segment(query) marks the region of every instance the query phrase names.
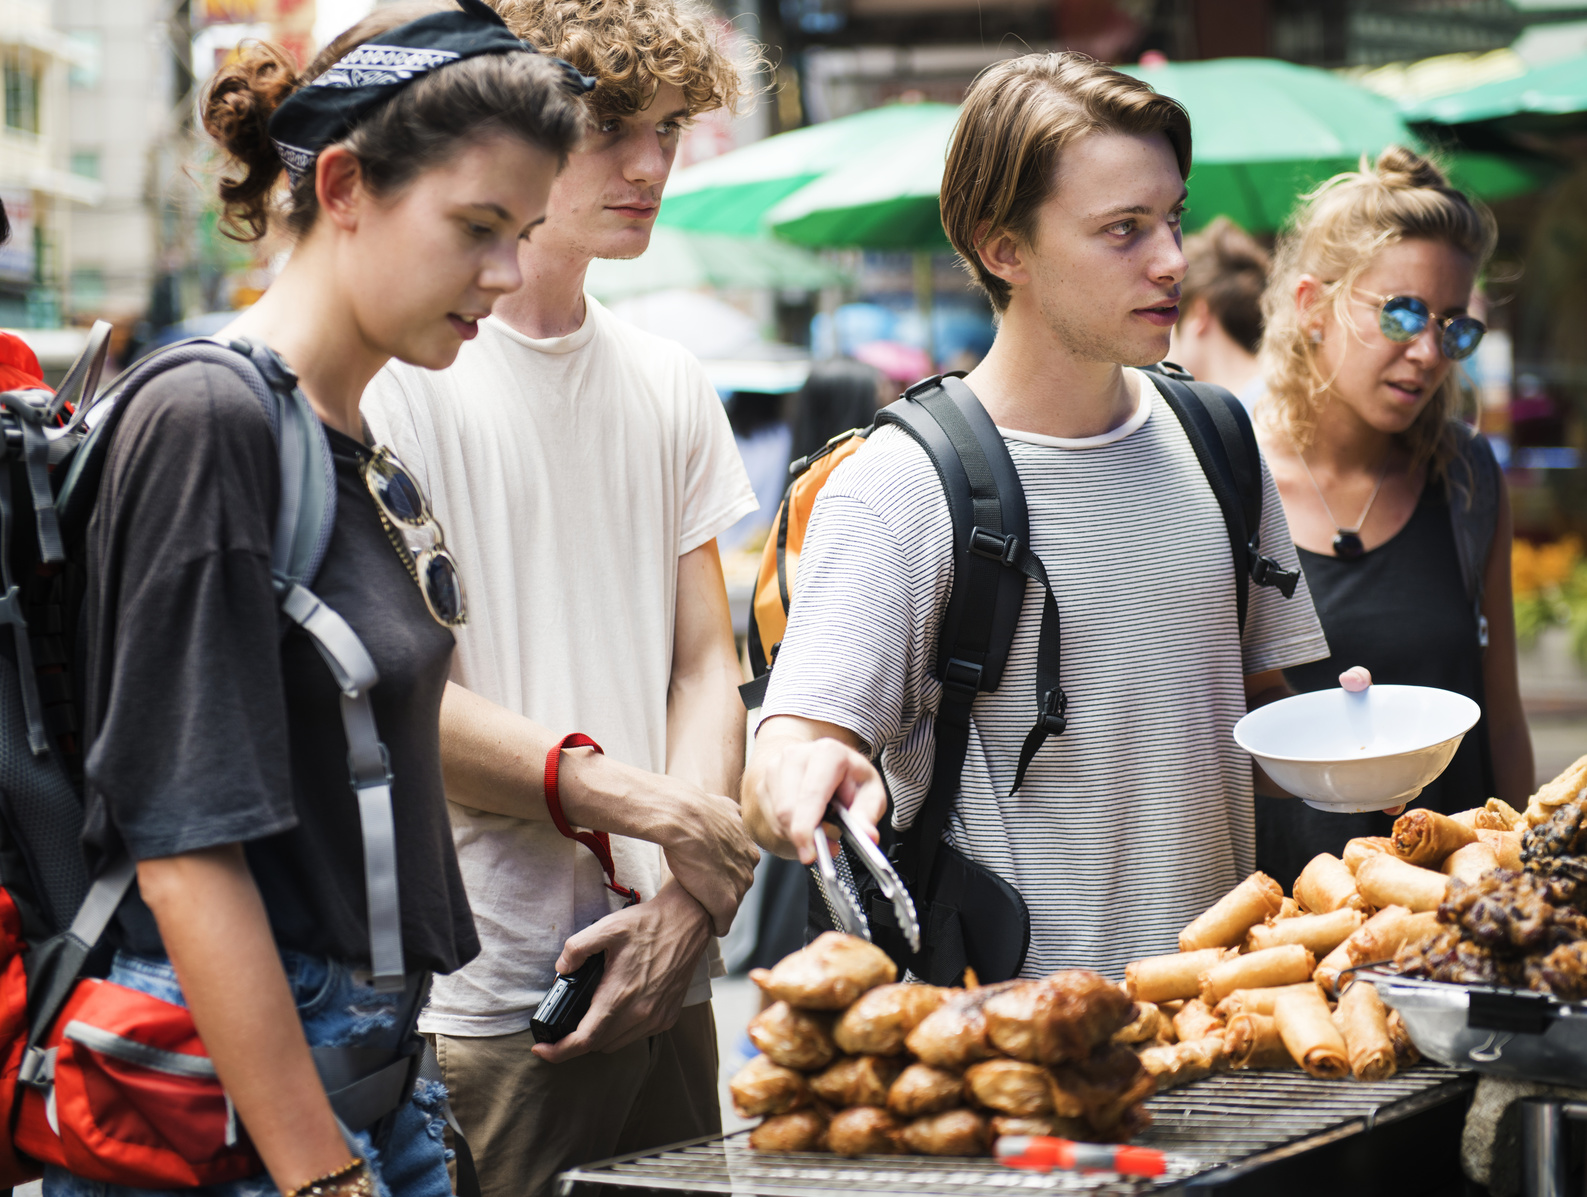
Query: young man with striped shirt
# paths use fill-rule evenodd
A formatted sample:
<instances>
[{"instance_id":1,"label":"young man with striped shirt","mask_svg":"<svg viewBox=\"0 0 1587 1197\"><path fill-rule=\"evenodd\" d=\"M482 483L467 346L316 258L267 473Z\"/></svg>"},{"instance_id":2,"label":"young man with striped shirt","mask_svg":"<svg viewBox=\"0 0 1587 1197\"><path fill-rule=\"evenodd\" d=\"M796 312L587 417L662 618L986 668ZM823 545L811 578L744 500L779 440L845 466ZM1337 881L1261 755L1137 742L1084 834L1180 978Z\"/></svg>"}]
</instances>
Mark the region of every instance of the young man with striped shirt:
<instances>
[{"instance_id":1,"label":"young man with striped shirt","mask_svg":"<svg viewBox=\"0 0 1587 1197\"><path fill-rule=\"evenodd\" d=\"M1185 267L1180 234L1191 148L1188 117L1146 85L1076 54L1030 55L991 67L968 92L941 187L944 227L1000 317L995 346L966 381L1002 432L1029 504L1031 547L1044 563L1062 614L1062 684L1069 698L1067 731L1047 740L1011 796L1034 685L1043 591L1029 586L1000 688L975 699L961 787L944 839L1018 888L1032 916L1025 976L1081 965L1120 977L1126 960L1174 949L1178 931L1254 867L1253 768L1230 734L1247 708L1286 694L1281 670L1329 653L1303 579L1288 601L1275 589L1251 586L1244 634L1239 630L1227 532L1212 490L1183 429L1142 367L1165 357ZM938 634L953 581L954 534L941 483L926 454L899 428L884 427L829 479L817 502L800 561L798 591L770 684L743 793L746 822L762 847L811 861L813 831L833 795L874 823L886 807L877 754L902 828L913 820L930 785L940 683L934 673ZM1286 568L1298 565L1279 499L1264 468L1261 547Z\"/></svg>"}]
</instances>

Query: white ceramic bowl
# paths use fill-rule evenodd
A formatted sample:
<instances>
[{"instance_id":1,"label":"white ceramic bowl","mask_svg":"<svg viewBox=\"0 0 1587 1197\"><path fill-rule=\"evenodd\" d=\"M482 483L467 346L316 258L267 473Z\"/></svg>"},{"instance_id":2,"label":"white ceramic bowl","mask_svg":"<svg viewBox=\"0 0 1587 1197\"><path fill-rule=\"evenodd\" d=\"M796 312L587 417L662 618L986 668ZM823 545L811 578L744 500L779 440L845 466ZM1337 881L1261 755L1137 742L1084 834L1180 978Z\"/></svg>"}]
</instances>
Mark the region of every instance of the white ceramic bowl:
<instances>
[{"instance_id":1,"label":"white ceramic bowl","mask_svg":"<svg viewBox=\"0 0 1587 1197\"><path fill-rule=\"evenodd\" d=\"M1279 786L1316 808L1339 812L1380 810L1409 801L1446 768L1465 734L1480 719L1479 705L1462 695L1429 686L1375 685L1355 694L1341 688L1298 695L1253 710L1237 723L1232 732L1239 746L1252 755Z\"/></svg>"}]
</instances>

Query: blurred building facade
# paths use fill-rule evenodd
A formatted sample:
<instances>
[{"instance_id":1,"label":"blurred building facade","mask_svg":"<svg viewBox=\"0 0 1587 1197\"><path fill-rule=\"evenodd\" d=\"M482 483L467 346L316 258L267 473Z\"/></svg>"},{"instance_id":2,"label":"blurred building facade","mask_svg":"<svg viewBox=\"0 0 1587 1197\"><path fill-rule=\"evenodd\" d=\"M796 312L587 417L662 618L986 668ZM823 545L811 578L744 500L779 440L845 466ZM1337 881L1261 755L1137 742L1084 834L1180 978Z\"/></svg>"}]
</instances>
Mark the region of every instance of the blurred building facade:
<instances>
[{"instance_id":1,"label":"blurred building facade","mask_svg":"<svg viewBox=\"0 0 1587 1197\"><path fill-rule=\"evenodd\" d=\"M12 225L12 240L0 250L0 325L47 327L59 322L65 281L69 270L73 210L99 203L104 191L98 180L73 173L67 92L69 72L92 68L97 60L91 48L72 41L54 24L49 0L0 0L0 196Z\"/></svg>"}]
</instances>

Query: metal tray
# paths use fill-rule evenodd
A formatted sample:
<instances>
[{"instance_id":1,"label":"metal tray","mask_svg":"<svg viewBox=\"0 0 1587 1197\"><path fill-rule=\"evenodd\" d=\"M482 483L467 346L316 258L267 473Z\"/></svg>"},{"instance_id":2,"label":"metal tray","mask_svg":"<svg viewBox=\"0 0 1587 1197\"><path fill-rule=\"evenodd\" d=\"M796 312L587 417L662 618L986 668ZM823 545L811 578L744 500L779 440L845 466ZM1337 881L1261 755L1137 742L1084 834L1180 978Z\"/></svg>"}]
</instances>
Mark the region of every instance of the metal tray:
<instances>
[{"instance_id":1,"label":"metal tray","mask_svg":"<svg viewBox=\"0 0 1587 1197\"><path fill-rule=\"evenodd\" d=\"M825 1154L759 1153L748 1148L747 1133L704 1139L585 1166L559 1175L556 1197L630 1197L677 1194L740 1197L890 1197L1012 1197L1023 1194L1089 1194L1093 1197L1174 1197L1181 1194L1309 1194L1317 1190L1276 1183L1280 1175L1317 1173L1322 1159L1329 1161L1320 1175L1325 1193L1378 1191L1362 1182L1392 1169L1390 1142L1396 1159L1415 1159L1392 1134L1397 1127L1425 1129L1425 1116L1465 1099L1476 1082L1464 1073L1424 1065L1379 1082L1320 1081L1297 1071L1223 1073L1147 1100L1155 1123L1132 1142L1162 1150L1169 1160L1166 1176L1128 1181L1112 1174L1035 1173L1004 1167L991 1160L887 1156L847 1159ZM1458 1138L1459 1120L1450 1126L1450 1161ZM1425 1176L1429 1167L1424 1159L1415 1165ZM1420 1191L1396 1185L1394 1193Z\"/></svg>"},{"instance_id":2,"label":"metal tray","mask_svg":"<svg viewBox=\"0 0 1587 1197\"><path fill-rule=\"evenodd\" d=\"M1465 985L1403 977L1379 971L1358 972L1357 978L1373 982L1385 1004L1400 1011L1412 1040L1424 1056L1450 1066L1474 1069L1486 1074L1578 1086L1587 1084L1587 1004L1564 1002L1545 994L1497 987Z\"/></svg>"}]
</instances>

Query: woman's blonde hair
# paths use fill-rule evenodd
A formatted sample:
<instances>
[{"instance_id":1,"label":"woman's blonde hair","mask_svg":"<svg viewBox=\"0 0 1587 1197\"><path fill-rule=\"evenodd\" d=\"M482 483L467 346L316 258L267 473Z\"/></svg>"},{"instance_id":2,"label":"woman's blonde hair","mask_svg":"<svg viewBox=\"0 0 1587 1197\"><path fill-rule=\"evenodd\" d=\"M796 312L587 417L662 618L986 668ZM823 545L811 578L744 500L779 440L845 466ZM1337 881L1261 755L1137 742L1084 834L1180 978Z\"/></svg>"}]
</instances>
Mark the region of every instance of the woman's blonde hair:
<instances>
[{"instance_id":1,"label":"woman's blonde hair","mask_svg":"<svg viewBox=\"0 0 1587 1197\"><path fill-rule=\"evenodd\" d=\"M1352 329L1346 309L1357 281L1384 249L1407 239L1422 239L1449 245L1468 256L1479 273L1495 247L1495 220L1486 208L1453 187L1435 163L1403 146L1391 146L1370 166L1364 156L1358 170L1334 176L1307 195L1278 241L1273 271L1262 301L1265 329L1260 354L1270 402L1264 401L1261 416L1303 449L1309 445L1333 381L1319 366L1314 338L1316 312L1302 311L1295 296L1299 279L1309 274L1324 282L1316 305L1332 304L1337 322ZM1457 448L1448 421L1459 412L1464 387L1461 371L1453 368L1402 439L1412 455L1412 470L1428 467L1433 478L1441 478Z\"/></svg>"}]
</instances>

